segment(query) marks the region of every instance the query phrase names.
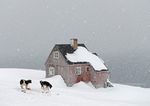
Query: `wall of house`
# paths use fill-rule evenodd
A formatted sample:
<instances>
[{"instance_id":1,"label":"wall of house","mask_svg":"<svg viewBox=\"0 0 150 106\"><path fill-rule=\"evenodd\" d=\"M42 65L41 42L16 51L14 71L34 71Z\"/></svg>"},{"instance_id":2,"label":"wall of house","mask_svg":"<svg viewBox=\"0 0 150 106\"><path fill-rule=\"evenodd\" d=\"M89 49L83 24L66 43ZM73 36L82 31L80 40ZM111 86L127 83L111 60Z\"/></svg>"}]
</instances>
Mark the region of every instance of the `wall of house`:
<instances>
[{"instance_id":1,"label":"wall of house","mask_svg":"<svg viewBox=\"0 0 150 106\"><path fill-rule=\"evenodd\" d=\"M72 64L74 65L70 65L69 68L69 73L68 74L69 78L67 82L68 83L71 85L75 84L76 83L81 81L88 82L90 81L90 70L88 70L86 69L90 67L89 64ZM81 67L81 74L79 75L77 75L75 71L76 67Z\"/></svg>"},{"instance_id":2,"label":"wall of house","mask_svg":"<svg viewBox=\"0 0 150 106\"><path fill-rule=\"evenodd\" d=\"M92 71L92 75L91 80L92 83L95 88L106 87L106 83L109 76L109 72L107 71Z\"/></svg>"},{"instance_id":3,"label":"wall of house","mask_svg":"<svg viewBox=\"0 0 150 106\"><path fill-rule=\"evenodd\" d=\"M49 57L48 58L46 65L45 63L46 71L46 77L51 77L53 76L49 76L48 70L49 72L49 67L51 66L55 68L55 75L62 75L64 78L67 74L67 72L69 69L68 65L65 60L61 53L60 53L57 48L54 48L51 53ZM59 59L55 59L53 56L53 54L56 50L57 51L59 52Z\"/></svg>"}]
</instances>

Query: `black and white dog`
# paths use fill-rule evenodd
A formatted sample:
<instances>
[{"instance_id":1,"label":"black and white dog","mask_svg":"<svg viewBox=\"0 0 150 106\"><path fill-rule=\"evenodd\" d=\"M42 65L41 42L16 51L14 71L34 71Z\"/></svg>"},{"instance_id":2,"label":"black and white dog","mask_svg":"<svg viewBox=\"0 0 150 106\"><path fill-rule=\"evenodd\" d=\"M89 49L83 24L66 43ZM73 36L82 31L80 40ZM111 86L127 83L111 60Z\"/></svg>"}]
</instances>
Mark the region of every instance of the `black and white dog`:
<instances>
[{"instance_id":1,"label":"black and white dog","mask_svg":"<svg viewBox=\"0 0 150 106\"><path fill-rule=\"evenodd\" d=\"M51 90L52 86L49 82L45 81L40 81L42 92L42 93L46 92L44 93L48 93L49 91L50 88Z\"/></svg>"},{"instance_id":2,"label":"black and white dog","mask_svg":"<svg viewBox=\"0 0 150 106\"><path fill-rule=\"evenodd\" d=\"M30 90L30 89L28 85L30 85L28 84L33 82L31 80L27 80L21 79L20 82L21 91L25 93L27 91L25 90Z\"/></svg>"}]
</instances>

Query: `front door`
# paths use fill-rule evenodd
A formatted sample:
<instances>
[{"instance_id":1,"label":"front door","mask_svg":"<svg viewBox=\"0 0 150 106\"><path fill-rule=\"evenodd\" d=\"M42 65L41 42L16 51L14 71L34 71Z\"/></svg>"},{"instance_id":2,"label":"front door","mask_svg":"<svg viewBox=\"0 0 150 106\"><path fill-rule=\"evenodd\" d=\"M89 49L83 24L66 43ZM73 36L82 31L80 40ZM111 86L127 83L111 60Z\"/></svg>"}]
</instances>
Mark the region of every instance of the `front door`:
<instances>
[{"instance_id":1,"label":"front door","mask_svg":"<svg viewBox=\"0 0 150 106\"><path fill-rule=\"evenodd\" d=\"M82 79L82 75L81 77L82 72L81 71L81 67L75 67L75 73L77 78L76 82L80 82Z\"/></svg>"},{"instance_id":2,"label":"front door","mask_svg":"<svg viewBox=\"0 0 150 106\"><path fill-rule=\"evenodd\" d=\"M89 67L86 67L85 71L83 73L82 78L83 76L82 80L85 82L89 82L90 80L90 72Z\"/></svg>"},{"instance_id":3,"label":"front door","mask_svg":"<svg viewBox=\"0 0 150 106\"><path fill-rule=\"evenodd\" d=\"M78 68L78 71L80 72L77 72L81 74L76 74L77 76L77 81L76 82L84 81L85 82L89 82L90 80L90 68L89 67L85 67L85 71L84 69L81 73Z\"/></svg>"},{"instance_id":4,"label":"front door","mask_svg":"<svg viewBox=\"0 0 150 106\"><path fill-rule=\"evenodd\" d=\"M82 81L82 79L81 75L78 75L77 78L77 82L76 80L77 83L81 81Z\"/></svg>"}]
</instances>

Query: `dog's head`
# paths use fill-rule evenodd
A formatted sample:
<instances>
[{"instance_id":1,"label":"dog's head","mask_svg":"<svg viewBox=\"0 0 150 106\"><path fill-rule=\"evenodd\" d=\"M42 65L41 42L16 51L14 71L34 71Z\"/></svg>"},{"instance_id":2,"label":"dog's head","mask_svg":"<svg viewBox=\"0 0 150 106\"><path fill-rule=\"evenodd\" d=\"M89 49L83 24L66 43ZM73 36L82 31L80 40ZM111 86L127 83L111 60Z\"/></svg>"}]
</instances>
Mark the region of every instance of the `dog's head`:
<instances>
[{"instance_id":1,"label":"dog's head","mask_svg":"<svg viewBox=\"0 0 150 106\"><path fill-rule=\"evenodd\" d=\"M43 81L41 79L40 83L41 85Z\"/></svg>"}]
</instances>

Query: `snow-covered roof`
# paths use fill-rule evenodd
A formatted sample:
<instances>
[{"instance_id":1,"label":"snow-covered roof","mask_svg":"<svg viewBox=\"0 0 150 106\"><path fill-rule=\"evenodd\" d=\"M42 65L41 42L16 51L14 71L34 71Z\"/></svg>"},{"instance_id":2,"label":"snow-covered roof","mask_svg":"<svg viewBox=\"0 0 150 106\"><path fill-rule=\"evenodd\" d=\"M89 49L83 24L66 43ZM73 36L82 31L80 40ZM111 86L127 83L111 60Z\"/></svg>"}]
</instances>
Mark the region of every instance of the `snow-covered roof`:
<instances>
[{"instance_id":1,"label":"snow-covered roof","mask_svg":"<svg viewBox=\"0 0 150 106\"><path fill-rule=\"evenodd\" d=\"M99 71L103 70L107 70L106 66L104 65L104 61L94 54L89 51L84 47L80 46L78 46L78 48L72 53L67 53L66 56L67 59L72 62L88 62L92 65L95 70Z\"/></svg>"}]
</instances>

